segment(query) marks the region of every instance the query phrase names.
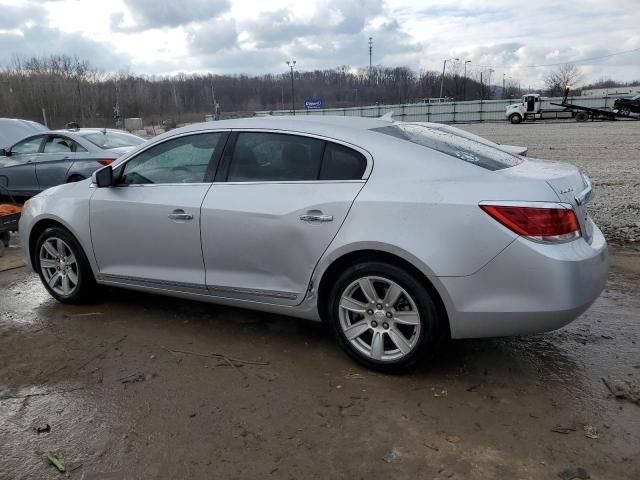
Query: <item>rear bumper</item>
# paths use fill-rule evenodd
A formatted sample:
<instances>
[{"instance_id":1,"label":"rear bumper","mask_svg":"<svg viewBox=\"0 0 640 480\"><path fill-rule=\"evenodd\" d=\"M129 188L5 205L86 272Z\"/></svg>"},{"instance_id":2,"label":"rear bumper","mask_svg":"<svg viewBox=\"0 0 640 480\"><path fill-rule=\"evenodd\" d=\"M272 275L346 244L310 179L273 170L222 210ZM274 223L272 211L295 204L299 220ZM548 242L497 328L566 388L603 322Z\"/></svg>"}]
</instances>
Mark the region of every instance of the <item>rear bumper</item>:
<instances>
[{"instance_id":1,"label":"rear bumper","mask_svg":"<svg viewBox=\"0 0 640 480\"><path fill-rule=\"evenodd\" d=\"M576 319L596 300L606 285L608 267L607 244L600 230L592 222L593 234L590 244L582 238L565 244L544 244L518 238L483 268L474 274L466 277L443 277L439 279L447 294L446 304L453 338L471 338L518 335L542 332L557 329Z\"/></svg>"}]
</instances>

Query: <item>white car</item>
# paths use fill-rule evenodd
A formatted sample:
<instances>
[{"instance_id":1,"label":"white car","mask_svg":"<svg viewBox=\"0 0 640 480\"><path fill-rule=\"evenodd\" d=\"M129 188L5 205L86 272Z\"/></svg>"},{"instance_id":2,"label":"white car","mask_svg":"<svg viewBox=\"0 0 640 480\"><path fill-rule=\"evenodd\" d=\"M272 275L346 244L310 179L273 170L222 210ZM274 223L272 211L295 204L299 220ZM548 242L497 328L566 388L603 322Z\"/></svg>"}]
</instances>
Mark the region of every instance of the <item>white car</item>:
<instances>
[{"instance_id":1,"label":"white car","mask_svg":"<svg viewBox=\"0 0 640 480\"><path fill-rule=\"evenodd\" d=\"M602 234L586 213L592 187L586 176L570 165L529 159L439 129L385 119L338 117L267 117L198 124L165 133L95 173L92 180L50 188L25 204L20 224L21 240L28 263L38 272L46 289L59 301L73 303L87 300L96 283L277 313L328 322L345 352L368 367L386 370L404 369L434 351L444 337L465 338L523 334L559 328L578 317L601 293L607 278L607 246Z\"/></svg>"}]
</instances>

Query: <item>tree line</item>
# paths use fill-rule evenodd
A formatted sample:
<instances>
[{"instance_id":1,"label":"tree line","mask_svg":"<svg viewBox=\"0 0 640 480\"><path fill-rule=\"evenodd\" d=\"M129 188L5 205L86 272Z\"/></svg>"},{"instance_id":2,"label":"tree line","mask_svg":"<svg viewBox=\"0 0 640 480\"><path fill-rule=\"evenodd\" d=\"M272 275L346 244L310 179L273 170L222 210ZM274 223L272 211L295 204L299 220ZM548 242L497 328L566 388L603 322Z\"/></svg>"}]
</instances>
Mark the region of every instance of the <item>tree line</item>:
<instances>
[{"instance_id":1,"label":"tree line","mask_svg":"<svg viewBox=\"0 0 640 480\"><path fill-rule=\"evenodd\" d=\"M291 73L255 75L181 74L169 76L150 76L125 73L107 74L96 69L86 60L62 55L49 57L15 58L0 71L0 116L46 121L51 128L59 128L72 121L84 126L115 126L114 112L122 117L143 117L146 123L160 122L169 119L179 122L203 120L204 115L213 111L214 103L218 103L223 118L235 112L252 112L264 110L287 110L291 108ZM440 72L424 71L416 72L406 67L391 67L353 68L347 65L331 69L294 72L294 104L296 109L304 109L304 98L321 97L326 108L417 102L440 96ZM450 71L444 78L443 95L456 100L470 99L491 98L492 93L486 84L470 76L466 79L457 71Z\"/></svg>"},{"instance_id":2,"label":"tree line","mask_svg":"<svg viewBox=\"0 0 640 480\"><path fill-rule=\"evenodd\" d=\"M204 120L204 115L213 112L217 102L223 118L257 111L286 110L291 108L291 82L290 73L256 75L180 74L169 76L150 76L125 73L104 73L93 67L87 60L61 55L47 57L14 58L0 70L0 116L45 121L52 128L59 128L72 121L82 126L113 127L116 123L115 117L143 117L146 124L195 122ZM389 67L355 68L345 65L330 69L294 72L294 104L296 109L304 109L304 98L323 98L325 108L383 104L415 103L440 96L441 72L422 70L417 72L407 67ZM487 85L491 71L474 70L465 77L460 65L453 63L444 77L443 96L459 101L464 100L519 97L522 93L515 80L509 80L504 86ZM580 71L569 65L549 76L547 86L550 93L558 94L560 86L578 77Z\"/></svg>"}]
</instances>

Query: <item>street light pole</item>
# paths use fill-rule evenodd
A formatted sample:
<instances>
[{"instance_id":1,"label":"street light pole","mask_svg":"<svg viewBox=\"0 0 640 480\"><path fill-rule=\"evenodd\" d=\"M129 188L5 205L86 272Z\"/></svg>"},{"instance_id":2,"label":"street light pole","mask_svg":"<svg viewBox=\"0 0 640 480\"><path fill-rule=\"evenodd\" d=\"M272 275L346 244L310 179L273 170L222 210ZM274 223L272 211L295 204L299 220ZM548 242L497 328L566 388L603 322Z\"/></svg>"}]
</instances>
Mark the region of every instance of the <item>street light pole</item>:
<instances>
[{"instance_id":1,"label":"street light pole","mask_svg":"<svg viewBox=\"0 0 640 480\"><path fill-rule=\"evenodd\" d=\"M292 60L290 61L286 61L286 64L290 67L291 83L291 110L293 115L295 116L295 110L294 89L294 75L293 71L294 67L296 64L296 60Z\"/></svg>"},{"instance_id":2,"label":"street light pole","mask_svg":"<svg viewBox=\"0 0 640 480\"><path fill-rule=\"evenodd\" d=\"M466 102L467 98L466 92L467 86L467 64L472 62L469 60L468 60L464 62L464 77L463 94L463 98Z\"/></svg>"},{"instance_id":3,"label":"street light pole","mask_svg":"<svg viewBox=\"0 0 640 480\"><path fill-rule=\"evenodd\" d=\"M443 92L444 80L446 65L447 61L453 60L458 61L459 61L459 58L448 58L450 59L445 59L443 65L443 70L441 80L440 97L442 100L443 96Z\"/></svg>"},{"instance_id":4,"label":"street light pole","mask_svg":"<svg viewBox=\"0 0 640 480\"><path fill-rule=\"evenodd\" d=\"M495 70L490 68L488 74L489 72L488 79L488 83L487 81L489 92L488 90L489 95L488 96L490 100L491 98L491 90L492 92L491 85L491 74L496 71Z\"/></svg>"}]
</instances>

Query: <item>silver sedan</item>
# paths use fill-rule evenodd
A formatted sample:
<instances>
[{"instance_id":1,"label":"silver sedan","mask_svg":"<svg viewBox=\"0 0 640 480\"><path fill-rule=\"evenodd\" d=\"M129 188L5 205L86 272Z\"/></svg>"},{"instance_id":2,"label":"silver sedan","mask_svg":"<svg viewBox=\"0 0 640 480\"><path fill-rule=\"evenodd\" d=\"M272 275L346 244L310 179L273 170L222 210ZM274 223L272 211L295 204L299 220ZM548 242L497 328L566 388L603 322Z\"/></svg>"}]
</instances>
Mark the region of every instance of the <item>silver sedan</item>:
<instances>
[{"instance_id":1,"label":"silver sedan","mask_svg":"<svg viewBox=\"0 0 640 480\"><path fill-rule=\"evenodd\" d=\"M120 156L146 140L123 131L103 129L82 128L84 129L49 131L27 136L10 147L0 150L0 185L3 192L7 190L13 195L26 196L34 195L48 188L62 183L75 182L90 177L95 170L111 163Z\"/></svg>"},{"instance_id":2,"label":"silver sedan","mask_svg":"<svg viewBox=\"0 0 640 480\"><path fill-rule=\"evenodd\" d=\"M21 239L27 260L39 274L46 289L60 302L86 302L97 283L325 321L347 354L368 367L385 370L404 369L434 352L443 339L517 335L556 329L579 317L601 293L607 277L607 246L602 234L586 213L592 189L588 178L571 165L527 158L427 125L380 119L334 117L276 118L263 117L194 125L166 133L93 174L92 180L52 188L25 203L20 225Z\"/></svg>"}]
</instances>

